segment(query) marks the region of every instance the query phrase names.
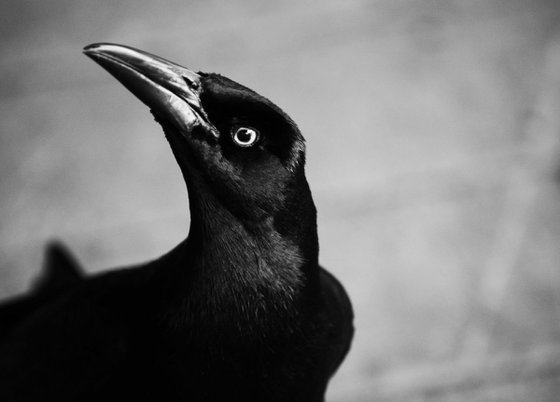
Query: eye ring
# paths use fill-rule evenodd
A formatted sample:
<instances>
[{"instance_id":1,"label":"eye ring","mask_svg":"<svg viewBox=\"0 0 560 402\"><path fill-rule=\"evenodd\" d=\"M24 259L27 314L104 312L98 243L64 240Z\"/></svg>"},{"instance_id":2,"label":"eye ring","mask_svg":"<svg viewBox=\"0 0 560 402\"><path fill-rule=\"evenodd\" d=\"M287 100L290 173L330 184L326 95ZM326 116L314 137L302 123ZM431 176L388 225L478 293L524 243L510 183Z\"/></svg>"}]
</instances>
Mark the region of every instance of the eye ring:
<instances>
[{"instance_id":1,"label":"eye ring","mask_svg":"<svg viewBox=\"0 0 560 402\"><path fill-rule=\"evenodd\" d=\"M256 144L260 137L258 130L250 127L235 127L232 131L232 139L235 145L245 148L250 147Z\"/></svg>"}]
</instances>

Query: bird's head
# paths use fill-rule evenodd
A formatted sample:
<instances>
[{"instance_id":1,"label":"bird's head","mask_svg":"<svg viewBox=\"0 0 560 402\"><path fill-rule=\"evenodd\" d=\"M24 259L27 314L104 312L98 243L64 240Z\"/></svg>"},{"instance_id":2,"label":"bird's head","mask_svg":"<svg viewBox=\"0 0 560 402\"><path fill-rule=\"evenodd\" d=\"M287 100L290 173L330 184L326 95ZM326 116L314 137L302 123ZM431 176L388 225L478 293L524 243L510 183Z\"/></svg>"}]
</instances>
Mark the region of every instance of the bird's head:
<instances>
[{"instance_id":1,"label":"bird's head","mask_svg":"<svg viewBox=\"0 0 560 402\"><path fill-rule=\"evenodd\" d=\"M151 109L157 121L162 125L177 161L187 181L193 224L198 219L202 219L201 226L208 225L216 215L227 214L249 227L258 227L264 222L293 237L301 237L315 230L315 210L304 174L305 150L303 138L294 122L277 106L259 94L221 75L209 73L195 72L157 56L125 46L110 44L93 44L84 49L85 54L102 66Z\"/></svg>"}]
</instances>

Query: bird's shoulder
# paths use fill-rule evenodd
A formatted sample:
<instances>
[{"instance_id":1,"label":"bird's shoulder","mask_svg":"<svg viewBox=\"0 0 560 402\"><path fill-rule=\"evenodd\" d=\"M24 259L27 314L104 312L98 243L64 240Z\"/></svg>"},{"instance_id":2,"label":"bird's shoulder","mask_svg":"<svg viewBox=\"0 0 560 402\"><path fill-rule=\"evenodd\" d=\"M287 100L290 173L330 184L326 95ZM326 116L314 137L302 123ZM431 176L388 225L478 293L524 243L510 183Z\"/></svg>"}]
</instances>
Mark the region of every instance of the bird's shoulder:
<instances>
[{"instance_id":1,"label":"bird's shoulder","mask_svg":"<svg viewBox=\"0 0 560 402\"><path fill-rule=\"evenodd\" d=\"M36 348L40 356L40 348L46 348L70 351L79 349L82 345L119 343L128 332L127 327L133 325L135 318L141 315L143 306L139 303L150 276L149 270L140 269L121 269L89 277L47 299L42 300L43 304L35 307L12 328L7 328L1 339L0 346L0 361L6 356L18 354L18 347ZM31 297L29 301L23 298L17 302L25 304L35 300ZM18 308L15 304L4 308Z\"/></svg>"},{"instance_id":2,"label":"bird's shoulder","mask_svg":"<svg viewBox=\"0 0 560 402\"><path fill-rule=\"evenodd\" d=\"M131 345L131 321L126 312L127 305L126 298L134 299L132 291L124 292L123 277L131 274L117 271L83 280L75 286L60 293L37 308L8 332L0 344L0 400L12 400L15 394L23 395L25 400L39 400L57 395L57 400L69 400L82 399L83 390L104 387L127 363ZM52 390L53 384L61 384L61 381L68 385L56 390Z\"/></svg>"},{"instance_id":3,"label":"bird's shoulder","mask_svg":"<svg viewBox=\"0 0 560 402\"><path fill-rule=\"evenodd\" d=\"M338 279L331 273L320 266L320 286L323 303L323 326L326 336L328 348L332 357L330 368L331 376L340 365L349 351L354 333L354 314L351 302L345 289Z\"/></svg>"},{"instance_id":4,"label":"bird's shoulder","mask_svg":"<svg viewBox=\"0 0 560 402\"><path fill-rule=\"evenodd\" d=\"M338 312L345 315L349 315L349 318L353 318L353 312L351 303L348 295L345 289L339 280L331 273L323 267L319 267L319 277L321 293L328 307L333 309Z\"/></svg>"}]
</instances>

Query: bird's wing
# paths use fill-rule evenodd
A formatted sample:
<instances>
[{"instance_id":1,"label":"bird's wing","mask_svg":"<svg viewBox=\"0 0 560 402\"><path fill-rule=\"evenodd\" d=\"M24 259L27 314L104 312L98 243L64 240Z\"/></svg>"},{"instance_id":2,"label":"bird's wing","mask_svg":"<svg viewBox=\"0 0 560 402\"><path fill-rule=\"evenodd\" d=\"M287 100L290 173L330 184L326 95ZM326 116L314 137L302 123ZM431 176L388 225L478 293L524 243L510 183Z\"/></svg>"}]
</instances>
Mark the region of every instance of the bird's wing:
<instances>
[{"instance_id":1,"label":"bird's wing","mask_svg":"<svg viewBox=\"0 0 560 402\"><path fill-rule=\"evenodd\" d=\"M37 309L16 325L0 343L0 400L56 400L91 400L92 390L105 390L116 386L117 373L126 372L127 358L130 354L132 321L135 311L129 311L131 304L137 304L138 296L128 288L126 281L129 275L116 271L100 277L82 281L80 285Z\"/></svg>"},{"instance_id":2,"label":"bird's wing","mask_svg":"<svg viewBox=\"0 0 560 402\"><path fill-rule=\"evenodd\" d=\"M343 361L349 351L354 332L353 320L354 316L352 306L349 297L341 283L329 272L321 267L320 272L320 277L321 289L325 303L326 312L329 322L331 345L333 349L333 363L331 369L331 376Z\"/></svg>"},{"instance_id":3,"label":"bird's wing","mask_svg":"<svg viewBox=\"0 0 560 402\"><path fill-rule=\"evenodd\" d=\"M79 284L82 280L82 271L75 259L61 243L50 243L47 248L42 272L31 292L4 302L0 303L0 342L5 338L12 329L31 315L38 309L55 299L66 291Z\"/></svg>"},{"instance_id":4,"label":"bird's wing","mask_svg":"<svg viewBox=\"0 0 560 402\"><path fill-rule=\"evenodd\" d=\"M75 258L64 245L58 242L52 242L47 246L43 268L42 276L35 282L34 290L37 292L52 292L60 290L64 290L75 285L83 279L82 269Z\"/></svg>"}]
</instances>

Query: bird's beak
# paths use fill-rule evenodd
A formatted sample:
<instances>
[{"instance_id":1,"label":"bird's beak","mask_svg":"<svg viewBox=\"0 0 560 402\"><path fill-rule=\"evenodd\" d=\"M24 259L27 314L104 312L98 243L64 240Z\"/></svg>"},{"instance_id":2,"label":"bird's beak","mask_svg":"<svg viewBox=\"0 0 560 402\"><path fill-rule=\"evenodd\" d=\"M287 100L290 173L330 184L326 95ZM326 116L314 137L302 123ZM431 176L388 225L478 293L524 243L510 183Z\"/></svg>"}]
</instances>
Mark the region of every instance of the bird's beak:
<instances>
[{"instance_id":1,"label":"bird's beak","mask_svg":"<svg viewBox=\"0 0 560 402\"><path fill-rule=\"evenodd\" d=\"M209 125L207 117L201 106L199 97L201 84L200 75L186 68L157 56L126 46L104 43L97 43L84 47L84 53L103 67L152 110L156 114L172 121L182 133L190 133L195 126L199 125L210 128L209 132L214 132Z\"/></svg>"}]
</instances>

